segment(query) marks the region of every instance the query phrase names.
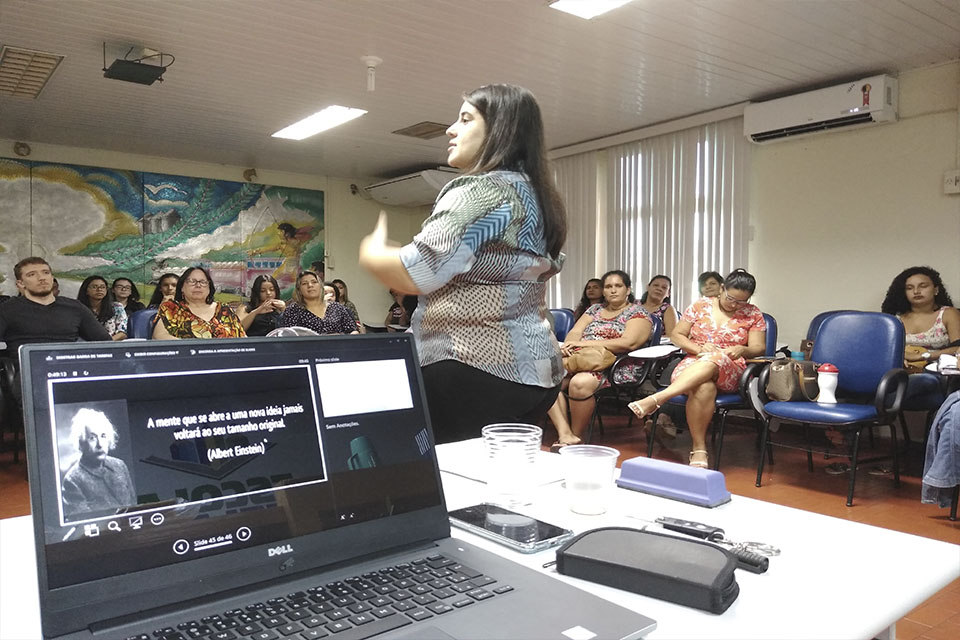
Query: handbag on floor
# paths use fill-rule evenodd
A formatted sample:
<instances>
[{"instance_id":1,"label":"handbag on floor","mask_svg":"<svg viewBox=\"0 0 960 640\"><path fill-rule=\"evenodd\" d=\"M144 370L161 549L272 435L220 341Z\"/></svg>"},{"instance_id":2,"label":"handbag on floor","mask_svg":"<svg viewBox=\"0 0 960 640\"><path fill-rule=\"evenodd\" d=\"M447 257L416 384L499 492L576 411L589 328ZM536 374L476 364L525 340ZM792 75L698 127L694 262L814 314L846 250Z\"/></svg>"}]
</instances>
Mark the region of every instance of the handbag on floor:
<instances>
[{"instance_id":1,"label":"handbag on floor","mask_svg":"<svg viewBox=\"0 0 960 640\"><path fill-rule=\"evenodd\" d=\"M563 366L570 373L581 372L603 371L613 365L616 360L616 355L612 352L604 347L600 346L585 346L578 348L569 356L563 358Z\"/></svg>"},{"instance_id":2,"label":"handbag on floor","mask_svg":"<svg viewBox=\"0 0 960 640\"><path fill-rule=\"evenodd\" d=\"M817 363L808 360L800 361L789 358L780 358L775 360L769 365L770 369L766 390L767 397L775 401L814 401L820 391L817 380Z\"/></svg>"}]
</instances>

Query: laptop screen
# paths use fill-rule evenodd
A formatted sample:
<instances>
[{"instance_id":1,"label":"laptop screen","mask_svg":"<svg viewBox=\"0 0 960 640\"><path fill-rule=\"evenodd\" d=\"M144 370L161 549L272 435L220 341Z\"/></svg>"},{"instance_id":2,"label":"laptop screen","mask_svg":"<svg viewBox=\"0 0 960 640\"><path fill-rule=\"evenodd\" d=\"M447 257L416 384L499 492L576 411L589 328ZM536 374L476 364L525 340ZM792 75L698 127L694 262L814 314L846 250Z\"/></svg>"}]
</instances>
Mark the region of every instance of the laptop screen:
<instances>
[{"instance_id":1,"label":"laptop screen","mask_svg":"<svg viewBox=\"0 0 960 640\"><path fill-rule=\"evenodd\" d=\"M52 591L121 576L151 576L176 585L175 575L190 577L190 565L207 563L204 574L232 566L222 556L260 549L255 555L241 555L252 568L246 579L255 581L257 564L270 565L269 578L301 539L437 507L442 515L443 502L412 341L409 335L300 338L256 338L208 341L88 343L33 346L24 349L24 399L28 420L34 516L42 521L41 586ZM312 557L314 565L376 550L364 548L364 540L377 535L353 535L355 549L337 551L349 535L330 540L331 558Z\"/></svg>"}]
</instances>

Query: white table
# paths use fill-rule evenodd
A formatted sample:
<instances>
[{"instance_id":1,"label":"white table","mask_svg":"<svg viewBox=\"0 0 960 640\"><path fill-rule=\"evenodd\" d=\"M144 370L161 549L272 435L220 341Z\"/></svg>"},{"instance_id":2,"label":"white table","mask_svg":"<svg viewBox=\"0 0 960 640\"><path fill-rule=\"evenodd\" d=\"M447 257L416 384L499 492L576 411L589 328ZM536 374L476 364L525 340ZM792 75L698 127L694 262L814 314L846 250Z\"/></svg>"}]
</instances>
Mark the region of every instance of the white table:
<instances>
[{"instance_id":1,"label":"white table","mask_svg":"<svg viewBox=\"0 0 960 640\"><path fill-rule=\"evenodd\" d=\"M740 594L729 610L720 616L555 574L541 565L554 558L552 550L530 555L519 554L456 528L453 536L504 555L656 619L659 625L649 638L765 638L851 638L894 637L896 621L960 575L960 546L833 518L737 496L729 503L712 510L617 488L613 509L601 516L580 516L567 511L561 484L555 481L554 454L542 454L547 471L539 476L544 483L533 492L534 504L523 509L530 515L568 527L577 532L601 526L644 526L635 516L650 520L660 516L680 517L723 527L729 537L767 542L782 548L782 555L771 559L768 572L760 575L737 571ZM31 517L0 520L0 640L40 638L39 609ZM479 502L486 498L485 483L444 471L442 478L450 510ZM474 456L470 447L442 445L441 465L448 468Z\"/></svg>"},{"instance_id":2,"label":"white table","mask_svg":"<svg viewBox=\"0 0 960 640\"><path fill-rule=\"evenodd\" d=\"M580 516L567 510L561 483L553 482L536 488L531 506L521 509L529 515L573 529L575 533L603 526L645 526L637 517L649 520L662 516L677 517L723 527L729 539L767 542L782 549L782 555L770 559L769 571L760 575L737 570L740 596L724 614L716 615L557 574L553 569L542 570L542 565L555 557L551 550L527 556L454 528L454 536L502 554L655 619L659 624L650 639L680 638L733 639L895 638L895 623L901 618L960 575L960 546L737 496L723 506L709 509L617 488L613 508L602 516ZM484 501L485 484L445 471L442 475L449 510ZM441 468L454 466L457 462L450 456L442 456ZM459 454L469 453L458 442Z\"/></svg>"}]
</instances>

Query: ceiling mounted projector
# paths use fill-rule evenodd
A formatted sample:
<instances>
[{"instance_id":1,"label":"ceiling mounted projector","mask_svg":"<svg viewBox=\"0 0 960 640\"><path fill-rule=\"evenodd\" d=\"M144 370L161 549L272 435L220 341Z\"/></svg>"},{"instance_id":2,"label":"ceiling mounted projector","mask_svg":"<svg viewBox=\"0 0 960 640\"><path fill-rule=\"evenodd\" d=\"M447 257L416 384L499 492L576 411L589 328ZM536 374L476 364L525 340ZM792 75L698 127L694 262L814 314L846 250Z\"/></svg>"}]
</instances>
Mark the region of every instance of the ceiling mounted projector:
<instances>
[{"instance_id":1,"label":"ceiling mounted projector","mask_svg":"<svg viewBox=\"0 0 960 640\"><path fill-rule=\"evenodd\" d=\"M123 46L121 54L107 67L107 44L103 43L103 74L105 78L114 79L146 85L151 85L158 81L162 82L164 73L175 60L173 55L137 46Z\"/></svg>"}]
</instances>

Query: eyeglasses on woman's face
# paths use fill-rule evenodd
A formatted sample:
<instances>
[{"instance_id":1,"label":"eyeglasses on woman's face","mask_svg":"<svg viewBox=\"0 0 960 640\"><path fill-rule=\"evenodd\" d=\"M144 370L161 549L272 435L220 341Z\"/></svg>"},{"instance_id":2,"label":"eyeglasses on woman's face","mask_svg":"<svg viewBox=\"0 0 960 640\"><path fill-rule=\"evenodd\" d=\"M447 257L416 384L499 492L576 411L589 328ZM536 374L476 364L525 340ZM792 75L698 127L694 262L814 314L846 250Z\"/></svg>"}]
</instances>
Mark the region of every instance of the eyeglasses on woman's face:
<instances>
[{"instance_id":1,"label":"eyeglasses on woman's face","mask_svg":"<svg viewBox=\"0 0 960 640\"><path fill-rule=\"evenodd\" d=\"M198 279L190 278L185 281L186 284L192 286L201 286L205 287L209 285L209 281L205 279Z\"/></svg>"},{"instance_id":2,"label":"eyeglasses on woman's face","mask_svg":"<svg viewBox=\"0 0 960 640\"><path fill-rule=\"evenodd\" d=\"M726 289L722 289L723 297L728 303L738 306L748 304L750 299L750 294L746 294L746 298L740 298L734 297L729 294ZM735 290L741 295L747 293Z\"/></svg>"},{"instance_id":3,"label":"eyeglasses on woman's face","mask_svg":"<svg viewBox=\"0 0 960 640\"><path fill-rule=\"evenodd\" d=\"M106 291L108 287L104 284L95 284L91 283L93 284L88 285L87 290L90 291Z\"/></svg>"},{"instance_id":4,"label":"eyeglasses on woman's face","mask_svg":"<svg viewBox=\"0 0 960 640\"><path fill-rule=\"evenodd\" d=\"M126 285L119 284L115 285L114 285L113 289L116 291L131 291L132 289L130 285Z\"/></svg>"}]
</instances>

